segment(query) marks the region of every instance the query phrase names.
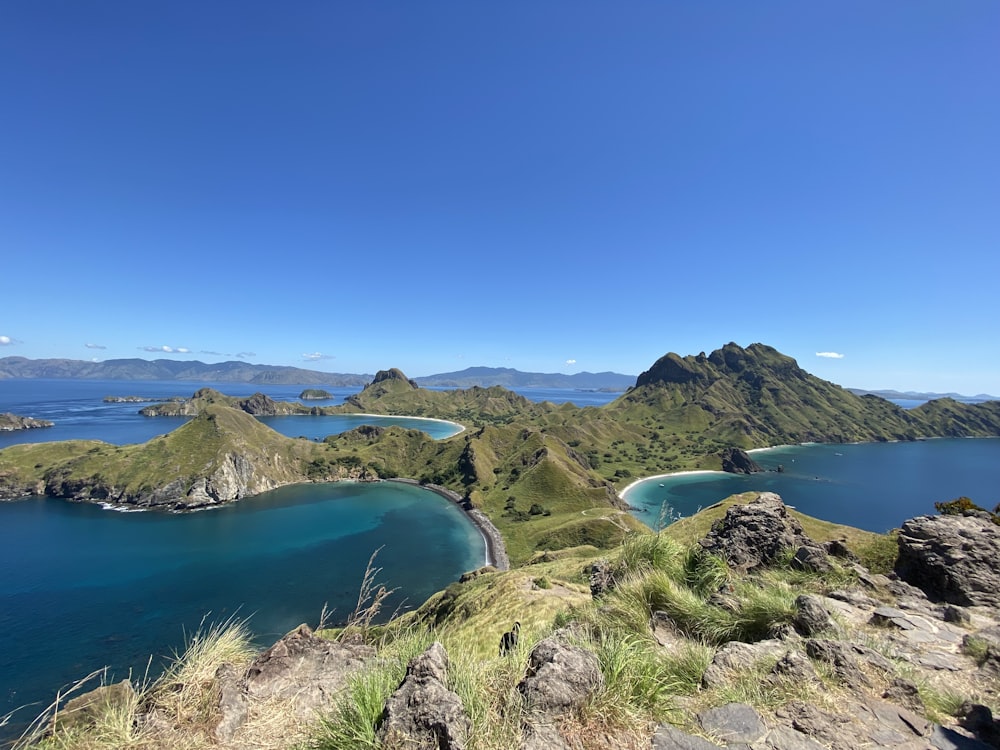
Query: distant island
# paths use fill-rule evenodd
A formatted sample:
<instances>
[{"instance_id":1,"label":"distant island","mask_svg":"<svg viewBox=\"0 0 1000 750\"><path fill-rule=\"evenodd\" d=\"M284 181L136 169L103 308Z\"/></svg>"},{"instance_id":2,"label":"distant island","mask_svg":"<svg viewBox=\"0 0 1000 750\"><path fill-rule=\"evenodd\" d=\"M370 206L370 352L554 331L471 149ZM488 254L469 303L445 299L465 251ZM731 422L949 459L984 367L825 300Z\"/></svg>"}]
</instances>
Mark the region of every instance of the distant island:
<instances>
[{"instance_id":1,"label":"distant island","mask_svg":"<svg viewBox=\"0 0 1000 750\"><path fill-rule=\"evenodd\" d=\"M48 420L43 420L21 416L10 413L0 413L0 431L9 431L52 427L54 423Z\"/></svg>"},{"instance_id":2,"label":"distant island","mask_svg":"<svg viewBox=\"0 0 1000 750\"><path fill-rule=\"evenodd\" d=\"M598 373L582 372L574 374L523 372L511 368L471 367L461 371L412 378L418 385L428 387L456 387L463 388L475 386L488 387L499 385L508 388L558 388L612 392L623 392L635 384L636 376L605 371Z\"/></svg>"}]
</instances>

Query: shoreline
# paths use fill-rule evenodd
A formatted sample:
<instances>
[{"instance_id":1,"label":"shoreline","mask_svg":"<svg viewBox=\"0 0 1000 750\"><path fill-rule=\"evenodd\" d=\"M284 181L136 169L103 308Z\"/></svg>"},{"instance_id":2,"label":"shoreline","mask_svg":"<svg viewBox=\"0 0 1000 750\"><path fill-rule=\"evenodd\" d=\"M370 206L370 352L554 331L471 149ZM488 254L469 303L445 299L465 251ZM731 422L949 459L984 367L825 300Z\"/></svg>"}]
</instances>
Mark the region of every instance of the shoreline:
<instances>
[{"instance_id":1,"label":"shoreline","mask_svg":"<svg viewBox=\"0 0 1000 750\"><path fill-rule=\"evenodd\" d=\"M501 534L485 513L475 508L466 508L462 496L458 493L438 485L428 484L420 484L418 480L403 478L391 478L382 481L403 483L424 488L437 494L454 503L470 520L479 531L484 541L485 551L485 565L491 565L501 571L510 570L510 563Z\"/></svg>"},{"instance_id":2,"label":"shoreline","mask_svg":"<svg viewBox=\"0 0 1000 750\"><path fill-rule=\"evenodd\" d=\"M728 473L720 470L685 470L681 471L654 475L635 480L621 490L618 494L623 500L627 500L626 495L639 484L652 480L670 478L689 475L712 474L726 474Z\"/></svg>"},{"instance_id":3,"label":"shoreline","mask_svg":"<svg viewBox=\"0 0 1000 750\"><path fill-rule=\"evenodd\" d=\"M441 439L447 439L466 431L466 426L453 421L439 418L435 418L407 415L396 415L367 413L349 412L344 412L339 414L327 415L323 416L354 416L384 418L405 419L428 421L455 426L459 429L453 434ZM312 415L288 415L291 416L314 416Z\"/></svg>"}]
</instances>

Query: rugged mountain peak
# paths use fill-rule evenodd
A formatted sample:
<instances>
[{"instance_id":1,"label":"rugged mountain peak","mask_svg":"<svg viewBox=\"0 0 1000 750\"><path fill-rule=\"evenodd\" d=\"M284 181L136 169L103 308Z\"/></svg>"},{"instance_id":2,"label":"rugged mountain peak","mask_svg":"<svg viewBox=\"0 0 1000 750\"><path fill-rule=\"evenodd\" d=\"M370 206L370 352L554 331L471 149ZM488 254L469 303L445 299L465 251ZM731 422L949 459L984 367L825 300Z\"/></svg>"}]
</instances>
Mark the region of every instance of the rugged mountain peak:
<instances>
[{"instance_id":1,"label":"rugged mountain peak","mask_svg":"<svg viewBox=\"0 0 1000 750\"><path fill-rule=\"evenodd\" d=\"M370 385L374 385L385 382L397 381L408 384L414 389L419 387L414 380L408 379L404 373L399 368L391 368L387 370L379 370L376 374Z\"/></svg>"},{"instance_id":2,"label":"rugged mountain peak","mask_svg":"<svg viewBox=\"0 0 1000 750\"><path fill-rule=\"evenodd\" d=\"M755 343L746 348L731 342L707 356L703 353L682 357L674 353L666 354L639 376L636 383L637 387L661 383L668 384L681 384L694 383L708 385L724 377L733 375L760 374L764 371L776 372L786 376L804 375L795 360L764 344Z\"/></svg>"}]
</instances>

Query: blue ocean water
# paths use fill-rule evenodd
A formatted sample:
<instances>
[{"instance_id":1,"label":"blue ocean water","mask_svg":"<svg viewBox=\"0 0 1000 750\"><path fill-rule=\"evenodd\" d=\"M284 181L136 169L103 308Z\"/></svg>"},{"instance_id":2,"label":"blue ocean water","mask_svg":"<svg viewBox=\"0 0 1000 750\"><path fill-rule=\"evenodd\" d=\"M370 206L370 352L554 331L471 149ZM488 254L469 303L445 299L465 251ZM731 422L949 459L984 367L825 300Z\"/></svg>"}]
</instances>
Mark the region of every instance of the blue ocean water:
<instances>
[{"instance_id":1,"label":"blue ocean water","mask_svg":"<svg viewBox=\"0 0 1000 750\"><path fill-rule=\"evenodd\" d=\"M106 665L121 679L130 668L142 673L151 654L154 673L162 658L183 647L185 633L193 633L206 615L210 622L233 616L245 618L263 646L304 621L315 627L325 603L333 612L332 622L342 621L353 609L368 559L378 549L379 580L397 591L386 604L386 612L417 606L465 572L485 564L485 540L460 509L440 496L416 486L388 482L371 484L342 483L288 487L210 511L188 514L149 512L112 512L97 506L37 497L0 505L0 716L26 704L37 704L16 714L14 725L29 720L51 700L58 688Z\"/></svg>"},{"instance_id":2,"label":"blue ocean water","mask_svg":"<svg viewBox=\"0 0 1000 750\"><path fill-rule=\"evenodd\" d=\"M977 439L938 439L913 442L791 446L755 451L752 458L768 471L752 475L734 475L716 472L649 478L631 487L625 494L637 517L652 528L662 525L661 513L688 516L732 494L749 491L775 491L787 503L808 515L881 533L901 525L903 521L914 516L935 513L934 503L965 495L990 510L1000 501L1000 438ZM780 464L784 472L775 471Z\"/></svg>"}]
</instances>

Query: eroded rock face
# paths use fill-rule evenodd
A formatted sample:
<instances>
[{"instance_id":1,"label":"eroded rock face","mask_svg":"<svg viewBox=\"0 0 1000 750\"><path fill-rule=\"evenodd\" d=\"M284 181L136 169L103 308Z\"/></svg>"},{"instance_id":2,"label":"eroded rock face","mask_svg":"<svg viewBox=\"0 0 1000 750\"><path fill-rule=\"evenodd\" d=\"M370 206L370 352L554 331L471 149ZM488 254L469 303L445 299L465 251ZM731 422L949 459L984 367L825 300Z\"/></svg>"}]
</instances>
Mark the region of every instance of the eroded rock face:
<instances>
[{"instance_id":1,"label":"eroded rock face","mask_svg":"<svg viewBox=\"0 0 1000 750\"><path fill-rule=\"evenodd\" d=\"M471 722L458 696L447 688L448 655L442 645L436 641L423 653L411 660L404 680L386 703L377 733L383 747L388 749L427 750L463 750L466 746L471 728Z\"/></svg>"},{"instance_id":2,"label":"eroded rock face","mask_svg":"<svg viewBox=\"0 0 1000 750\"><path fill-rule=\"evenodd\" d=\"M899 553L895 569L900 578L920 588L933 600L966 606L976 605L1000 607L1000 527L985 518L978 516L941 515L916 517L904 523L898 537Z\"/></svg>"},{"instance_id":3,"label":"eroded rock face","mask_svg":"<svg viewBox=\"0 0 1000 750\"><path fill-rule=\"evenodd\" d=\"M248 668L245 683L247 694L254 698L273 697L294 699L298 714L308 716L318 707L327 704L335 693L343 687L350 674L364 667L368 660L375 656L375 649L369 645L333 642L314 636L310 628L303 624L277 642L257 657Z\"/></svg>"},{"instance_id":4,"label":"eroded rock face","mask_svg":"<svg viewBox=\"0 0 1000 750\"><path fill-rule=\"evenodd\" d=\"M743 474L750 474L762 471L762 467L753 460L746 451L732 446L721 453L722 466L722 470L728 473Z\"/></svg>"},{"instance_id":5,"label":"eroded rock face","mask_svg":"<svg viewBox=\"0 0 1000 750\"><path fill-rule=\"evenodd\" d=\"M750 504L730 506L725 516L700 543L705 550L724 558L731 566L745 570L751 570L772 564L787 550L799 550L803 548L812 551L811 558L825 557L825 551L805 534L799 522L790 515L780 497L774 493L764 492Z\"/></svg>"},{"instance_id":6,"label":"eroded rock face","mask_svg":"<svg viewBox=\"0 0 1000 750\"><path fill-rule=\"evenodd\" d=\"M555 714L567 712L582 707L587 701L603 684L603 678L595 655L585 650L565 643L557 635L542 641L532 650L526 675L517 688L524 697L530 713Z\"/></svg>"}]
</instances>

